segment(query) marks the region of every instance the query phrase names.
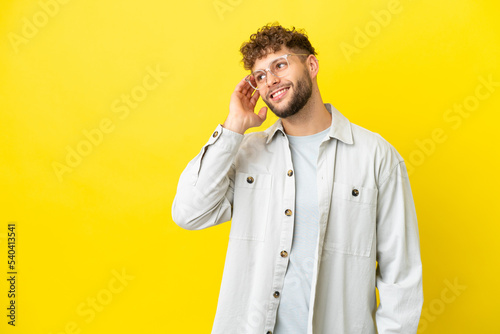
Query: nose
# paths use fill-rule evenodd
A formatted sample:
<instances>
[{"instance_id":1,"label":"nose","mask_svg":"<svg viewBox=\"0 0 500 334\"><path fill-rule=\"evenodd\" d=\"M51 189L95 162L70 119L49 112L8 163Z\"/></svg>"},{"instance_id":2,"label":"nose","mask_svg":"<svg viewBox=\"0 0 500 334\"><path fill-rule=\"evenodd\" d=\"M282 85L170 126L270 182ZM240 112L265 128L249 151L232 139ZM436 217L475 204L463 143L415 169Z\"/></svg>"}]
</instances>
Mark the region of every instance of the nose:
<instances>
[{"instance_id":1,"label":"nose","mask_svg":"<svg viewBox=\"0 0 500 334\"><path fill-rule=\"evenodd\" d=\"M273 73L269 70L267 70L268 74L266 76L266 83L268 87L269 87L275 84L280 82L279 76L278 78L274 73ZM269 81L271 82L269 85Z\"/></svg>"}]
</instances>

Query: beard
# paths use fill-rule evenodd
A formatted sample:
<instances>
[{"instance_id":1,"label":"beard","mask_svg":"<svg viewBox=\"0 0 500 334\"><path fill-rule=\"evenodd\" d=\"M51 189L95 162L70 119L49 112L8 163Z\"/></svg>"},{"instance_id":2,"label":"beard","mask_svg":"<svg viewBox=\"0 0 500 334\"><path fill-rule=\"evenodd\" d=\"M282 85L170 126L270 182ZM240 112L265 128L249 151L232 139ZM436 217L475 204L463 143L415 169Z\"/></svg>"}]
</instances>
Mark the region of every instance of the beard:
<instances>
[{"instance_id":1,"label":"beard","mask_svg":"<svg viewBox=\"0 0 500 334\"><path fill-rule=\"evenodd\" d=\"M303 78L299 79L295 86L292 82L291 87L294 91L294 94L288 104L280 105L273 104L270 98L262 98L266 104L271 110L275 115L281 118L286 118L296 114L306 105L310 98L312 94L312 81L307 71L304 72Z\"/></svg>"}]
</instances>

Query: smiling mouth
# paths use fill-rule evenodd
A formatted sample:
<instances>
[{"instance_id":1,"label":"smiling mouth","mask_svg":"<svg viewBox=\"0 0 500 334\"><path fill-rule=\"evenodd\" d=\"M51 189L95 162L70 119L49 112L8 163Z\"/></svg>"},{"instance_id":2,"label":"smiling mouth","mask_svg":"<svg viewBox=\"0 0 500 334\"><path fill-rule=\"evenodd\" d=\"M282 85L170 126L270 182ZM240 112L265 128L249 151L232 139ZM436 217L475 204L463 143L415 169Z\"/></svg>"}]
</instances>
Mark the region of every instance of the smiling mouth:
<instances>
[{"instance_id":1,"label":"smiling mouth","mask_svg":"<svg viewBox=\"0 0 500 334\"><path fill-rule=\"evenodd\" d=\"M284 97L284 96L290 88L291 87L284 87L272 93L270 96L273 101L277 101Z\"/></svg>"}]
</instances>

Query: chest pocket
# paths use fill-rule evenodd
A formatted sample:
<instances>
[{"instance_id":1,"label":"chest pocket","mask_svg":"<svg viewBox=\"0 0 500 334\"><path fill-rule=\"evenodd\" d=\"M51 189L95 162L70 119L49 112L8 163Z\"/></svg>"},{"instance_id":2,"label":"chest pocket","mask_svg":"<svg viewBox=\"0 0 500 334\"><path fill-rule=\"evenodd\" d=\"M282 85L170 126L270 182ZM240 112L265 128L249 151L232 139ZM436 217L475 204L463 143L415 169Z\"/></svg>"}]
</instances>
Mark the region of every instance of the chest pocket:
<instances>
[{"instance_id":1,"label":"chest pocket","mask_svg":"<svg viewBox=\"0 0 500 334\"><path fill-rule=\"evenodd\" d=\"M324 246L325 249L344 254L369 257L371 253L372 245L376 228L376 221L377 189L349 185L335 182L333 190L331 207L330 212L330 217L326 231Z\"/></svg>"},{"instance_id":2,"label":"chest pocket","mask_svg":"<svg viewBox=\"0 0 500 334\"><path fill-rule=\"evenodd\" d=\"M272 175L268 174L242 173L236 173L235 178L233 205L233 214L230 233L229 237L233 239L240 239L261 241L265 240L271 189Z\"/></svg>"}]
</instances>

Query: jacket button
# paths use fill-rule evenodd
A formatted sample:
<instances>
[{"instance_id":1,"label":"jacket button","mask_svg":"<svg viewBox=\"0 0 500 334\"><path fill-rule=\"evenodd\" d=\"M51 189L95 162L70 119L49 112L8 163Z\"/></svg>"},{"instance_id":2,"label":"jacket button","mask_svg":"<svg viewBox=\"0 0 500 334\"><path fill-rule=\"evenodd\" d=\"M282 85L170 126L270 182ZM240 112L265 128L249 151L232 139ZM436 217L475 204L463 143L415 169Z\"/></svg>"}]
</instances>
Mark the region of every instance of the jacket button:
<instances>
[{"instance_id":1,"label":"jacket button","mask_svg":"<svg viewBox=\"0 0 500 334\"><path fill-rule=\"evenodd\" d=\"M215 131L213 134L213 136L214 138L218 136L218 131Z\"/></svg>"},{"instance_id":2,"label":"jacket button","mask_svg":"<svg viewBox=\"0 0 500 334\"><path fill-rule=\"evenodd\" d=\"M287 251L284 250L280 252L281 257L286 258L288 255Z\"/></svg>"},{"instance_id":3,"label":"jacket button","mask_svg":"<svg viewBox=\"0 0 500 334\"><path fill-rule=\"evenodd\" d=\"M293 170L288 170L287 174L290 178L293 174Z\"/></svg>"},{"instance_id":4,"label":"jacket button","mask_svg":"<svg viewBox=\"0 0 500 334\"><path fill-rule=\"evenodd\" d=\"M292 215L292 211L290 209L286 209L288 210L285 210L285 215L287 216L291 216Z\"/></svg>"},{"instance_id":5,"label":"jacket button","mask_svg":"<svg viewBox=\"0 0 500 334\"><path fill-rule=\"evenodd\" d=\"M358 196L359 195L359 191L357 189L353 189L352 191L352 195L354 196Z\"/></svg>"},{"instance_id":6,"label":"jacket button","mask_svg":"<svg viewBox=\"0 0 500 334\"><path fill-rule=\"evenodd\" d=\"M280 294L278 291L275 291L273 294L274 297L277 298L281 295Z\"/></svg>"},{"instance_id":7,"label":"jacket button","mask_svg":"<svg viewBox=\"0 0 500 334\"><path fill-rule=\"evenodd\" d=\"M252 183L254 182L254 178L252 176L248 176L250 177L247 177L247 182L251 184Z\"/></svg>"}]
</instances>

